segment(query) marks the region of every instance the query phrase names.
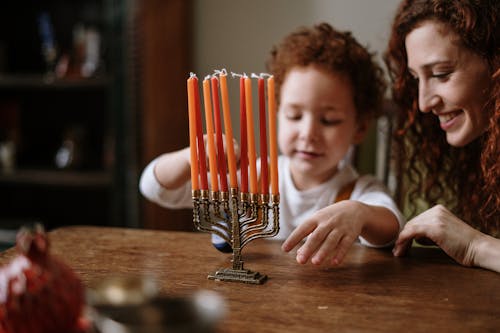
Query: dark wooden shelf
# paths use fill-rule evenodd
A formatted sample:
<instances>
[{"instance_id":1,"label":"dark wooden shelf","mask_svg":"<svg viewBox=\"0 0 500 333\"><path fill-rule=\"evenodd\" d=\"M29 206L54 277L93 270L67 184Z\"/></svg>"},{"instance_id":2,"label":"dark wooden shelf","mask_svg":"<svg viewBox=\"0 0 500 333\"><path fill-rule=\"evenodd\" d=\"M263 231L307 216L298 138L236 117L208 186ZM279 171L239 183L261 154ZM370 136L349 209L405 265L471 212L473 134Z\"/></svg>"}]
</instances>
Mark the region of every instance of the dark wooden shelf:
<instances>
[{"instance_id":1,"label":"dark wooden shelf","mask_svg":"<svg viewBox=\"0 0 500 333\"><path fill-rule=\"evenodd\" d=\"M28 221L39 221L49 228L75 224L91 224L123 226L139 226L139 212L136 167L139 150L137 136L141 122L139 107L140 98L136 97L139 86L139 55L136 49L136 39L142 43L141 30L136 29L137 19L135 4L128 1L101 0L3 1L0 7L0 107L0 141L14 141L16 148L14 172L3 172L0 165L0 230L10 221L15 225ZM56 68L63 56L69 57L66 75L60 79L47 74L46 44L51 38L56 46ZM75 169L59 170L53 159L66 140L75 143ZM91 77L83 78L77 68L91 58L89 51L98 52L98 67ZM93 29L98 35L99 48L87 35ZM167 59L160 53L161 62L177 65L180 61ZM169 28L173 34L179 34L177 29Z\"/></svg>"},{"instance_id":2,"label":"dark wooden shelf","mask_svg":"<svg viewBox=\"0 0 500 333\"><path fill-rule=\"evenodd\" d=\"M2 183L44 186L56 186L79 187L85 188L86 187L100 187L104 188L112 185L112 173L105 171L71 171L49 170L25 169L17 170L11 173L0 173L0 184Z\"/></svg>"},{"instance_id":3,"label":"dark wooden shelf","mask_svg":"<svg viewBox=\"0 0 500 333\"><path fill-rule=\"evenodd\" d=\"M108 75L104 75L88 78L72 78L54 79L41 74L0 74L0 89L8 90L31 89L59 89L95 89L108 87L112 81L112 78Z\"/></svg>"}]
</instances>

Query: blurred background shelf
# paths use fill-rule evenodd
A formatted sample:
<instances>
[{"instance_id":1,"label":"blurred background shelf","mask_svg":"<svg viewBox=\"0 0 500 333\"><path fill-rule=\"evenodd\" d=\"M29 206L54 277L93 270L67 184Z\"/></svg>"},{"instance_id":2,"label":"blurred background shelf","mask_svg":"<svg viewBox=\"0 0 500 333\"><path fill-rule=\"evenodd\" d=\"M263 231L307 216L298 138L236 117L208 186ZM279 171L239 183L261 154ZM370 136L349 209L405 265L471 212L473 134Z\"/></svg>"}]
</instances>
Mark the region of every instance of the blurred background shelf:
<instances>
[{"instance_id":1,"label":"blurred background shelf","mask_svg":"<svg viewBox=\"0 0 500 333\"><path fill-rule=\"evenodd\" d=\"M112 82L111 76L107 75L103 75L98 77L88 78L72 78L54 79L42 74L20 74L16 75L10 74L0 74L0 89L12 91L19 90L29 90L36 89L49 90L54 89L59 90L63 89L71 90L100 89L109 88Z\"/></svg>"},{"instance_id":2,"label":"blurred background shelf","mask_svg":"<svg viewBox=\"0 0 500 333\"><path fill-rule=\"evenodd\" d=\"M139 195L138 186L140 171L157 154L187 146L187 123L185 80L189 72L191 60L189 18L192 12L190 0L20 0L1 2L0 7L0 230L7 240L20 225L41 222L49 229L77 224L192 230L192 223L186 223L191 211L169 211L146 201Z\"/></svg>"},{"instance_id":3,"label":"blurred background shelf","mask_svg":"<svg viewBox=\"0 0 500 333\"><path fill-rule=\"evenodd\" d=\"M129 102L136 92L130 88L134 80L134 66L131 55L133 43L128 34L127 17L132 13L129 1L99 0L77 0L73 1L49 0L39 1L22 0L14 2L5 2L0 5L0 153L0 228L8 231L26 223L41 222L49 229L71 224L86 224L128 226L139 226L138 206L135 191L130 195L131 184L126 179L137 162L137 142L135 126L128 118L132 116L133 103Z\"/></svg>"},{"instance_id":4,"label":"blurred background shelf","mask_svg":"<svg viewBox=\"0 0 500 333\"><path fill-rule=\"evenodd\" d=\"M16 170L10 173L0 173L0 184L6 185L9 184L15 185L30 184L41 186L53 186L76 187L88 187L105 188L111 185L113 181L111 172L99 171L88 171L84 172L51 170L32 169L32 170L27 169L25 170Z\"/></svg>"}]
</instances>

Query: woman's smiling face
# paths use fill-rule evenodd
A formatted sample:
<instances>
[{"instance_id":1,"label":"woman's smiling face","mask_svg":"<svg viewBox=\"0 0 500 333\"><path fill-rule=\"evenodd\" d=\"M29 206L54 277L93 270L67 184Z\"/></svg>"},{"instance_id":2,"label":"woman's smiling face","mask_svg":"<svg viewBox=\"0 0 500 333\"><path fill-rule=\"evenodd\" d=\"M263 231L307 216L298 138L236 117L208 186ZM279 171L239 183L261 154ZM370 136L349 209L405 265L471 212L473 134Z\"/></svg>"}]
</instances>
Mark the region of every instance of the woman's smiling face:
<instances>
[{"instance_id":1,"label":"woman's smiling face","mask_svg":"<svg viewBox=\"0 0 500 333\"><path fill-rule=\"evenodd\" d=\"M447 140L450 145L460 147L466 145L482 134L488 126L488 114L483 108L490 90L490 73L487 61L460 44L460 37L443 24L433 21L425 21L406 36L406 46L409 70L418 82L418 99L419 107L422 112L431 112L438 117L441 129L445 131Z\"/></svg>"}]
</instances>

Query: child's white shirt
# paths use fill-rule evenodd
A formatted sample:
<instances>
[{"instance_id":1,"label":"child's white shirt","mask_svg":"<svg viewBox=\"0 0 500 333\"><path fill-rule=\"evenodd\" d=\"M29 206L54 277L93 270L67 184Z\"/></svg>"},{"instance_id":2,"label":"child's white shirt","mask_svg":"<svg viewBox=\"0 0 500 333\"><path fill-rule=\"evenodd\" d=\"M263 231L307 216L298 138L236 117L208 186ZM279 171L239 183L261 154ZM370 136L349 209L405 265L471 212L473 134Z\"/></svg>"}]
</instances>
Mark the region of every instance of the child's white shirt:
<instances>
[{"instance_id":1,"label":"child's white shirt","mask_svg":"<svg viewBox=\"0 0 500 333\"><path fill-rule=\"evenodd\" d=\"M373 176L368 175L360 176L351 164L345 163L333 177L317 187L300 192L295 186L292 179L289 166L290 161L288 157L281 155L278 160L278 165L280 200L279 212L280 216L280 230L275 239L285 240L294 229L317 211L332 204L340 191L346 184L356 180L350 199L371 205L384 207L390 210L397 217L401 231L405 220L384 184ZM140 184L140 191L149 200L167 208L175 209L192 207L191 181L174 190L163 188L154 175L154 169L157 159L148 164L141 175ZM359 236L359 241L365 245L373 247L383 247L392 244L376 245L370 243Z\"/></svg>"}]
</instances>

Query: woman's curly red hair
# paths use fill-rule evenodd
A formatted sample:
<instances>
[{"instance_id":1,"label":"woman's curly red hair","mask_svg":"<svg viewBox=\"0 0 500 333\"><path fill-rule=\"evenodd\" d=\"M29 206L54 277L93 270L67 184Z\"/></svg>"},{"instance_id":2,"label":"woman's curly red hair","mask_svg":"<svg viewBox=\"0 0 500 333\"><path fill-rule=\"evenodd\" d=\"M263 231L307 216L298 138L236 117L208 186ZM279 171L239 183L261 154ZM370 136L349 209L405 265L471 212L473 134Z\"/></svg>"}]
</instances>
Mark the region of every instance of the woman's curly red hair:
<instances>
[{"instance_id":1,"label":"woman's curly red hair","mask_svg":"<svg viewBox=\"0 0 500 333\"><path fill-rule=\"evenodd\" d=\"M500 113L499 101L500 97L499 86L499 13L500 2L496 0L405 0L400 4L394 20L387 50L384 57L389 70L392 86L393 98L399 108L396 118L397 128L395 135L396 151L399 179L404 179L402 192L407 194L406 198L411 208L411 213L416 214L421 198L429 205L440 203L448 205L455 213L468 223L485 232L498 236L500 219L500 166L499 151L500 129L499 125ZM459 148L450 146L446 140L445 134L432 116L419 112L418 105L418 89L408 70L405 42L406 35L427 19L444 24L452 29L459 36L464 47L481 56L488 63L491 73L491 92L489 99L485 102L484 111L491 115L489 126L483 134L465 147Z\"/></svg>"}]
</instances>

